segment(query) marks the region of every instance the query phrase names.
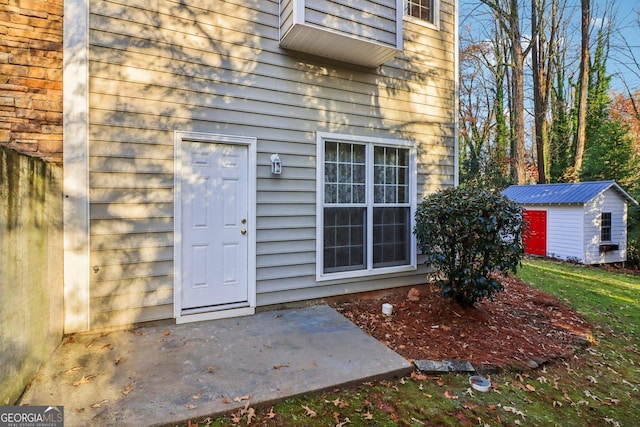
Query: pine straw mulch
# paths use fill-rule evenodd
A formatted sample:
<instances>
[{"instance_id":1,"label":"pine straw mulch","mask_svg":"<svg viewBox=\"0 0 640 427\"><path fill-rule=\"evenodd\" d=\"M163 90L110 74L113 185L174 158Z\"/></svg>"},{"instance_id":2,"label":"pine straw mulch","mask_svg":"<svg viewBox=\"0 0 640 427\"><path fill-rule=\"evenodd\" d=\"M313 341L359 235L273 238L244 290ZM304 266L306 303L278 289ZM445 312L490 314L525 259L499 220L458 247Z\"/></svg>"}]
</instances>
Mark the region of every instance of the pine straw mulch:
<instances>
[{"instance_id":1,"label":"pine straw mulch","mask_svg":"<svg viewBox=\"0 0 640 427\"><path fill-rule=\"evenodd\" d=\"M574 356L576 347L588 345L591 332L589 325L571 308L553 296L531 287L517 277L500 278L506 290L495 295L494 300L477 303L475 308L463 308L454 301L442 299L432 285L423 285L412 288L400 288L363 294L353 298L331 300L329 304L369 334L409 360L468 360L478 370L485 370L534 368L553 359L564 359ZM381 307L383 303L393 304L393 313L390 317L382 314Z\"/></svg>"}]
</instances>

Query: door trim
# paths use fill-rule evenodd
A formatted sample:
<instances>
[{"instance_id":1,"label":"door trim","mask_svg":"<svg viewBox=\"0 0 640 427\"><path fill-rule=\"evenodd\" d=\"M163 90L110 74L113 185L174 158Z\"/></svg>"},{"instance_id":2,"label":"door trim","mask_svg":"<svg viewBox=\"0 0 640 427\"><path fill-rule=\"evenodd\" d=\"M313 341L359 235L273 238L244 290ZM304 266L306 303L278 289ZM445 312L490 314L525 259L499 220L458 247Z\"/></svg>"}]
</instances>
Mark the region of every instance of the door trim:
<instances>
[{"instance_id":1,"label":"door trim","mask_svg":"<svg viewBox=\"0 0 640 427\"><path fill-rule=\"evenodd\" d=\"M256 302L256 188L257 138L252 137L206 133L175 131L174 136L174 316L177 323L184 323L255 314ZM248 251L247 280L248 302L241 307L236 304L217 306L206 312L190 312L182 309L182 222L182 165L182 148L183 142L217 143L239 145L246 146L248 150L247 171L248 222L247 226L248 236Z\"/></svg>"}]
</instances>

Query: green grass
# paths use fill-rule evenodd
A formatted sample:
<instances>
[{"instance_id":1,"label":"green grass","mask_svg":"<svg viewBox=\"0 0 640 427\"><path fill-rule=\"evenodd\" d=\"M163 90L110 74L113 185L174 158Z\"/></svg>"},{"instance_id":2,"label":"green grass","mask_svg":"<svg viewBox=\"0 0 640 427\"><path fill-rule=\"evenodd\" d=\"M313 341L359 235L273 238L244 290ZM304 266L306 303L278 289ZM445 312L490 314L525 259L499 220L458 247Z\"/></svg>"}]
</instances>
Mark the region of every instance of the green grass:
<instances>
[{"instance_id":1,"label":"green grass","mask_svg":"<svg viewBox=\"0 0 640 427\"><path fill-rule=\"evenodd\" d=\"M536 260L525 261L518 275L535 286L557 296L580 312L593 325L594 341L593 346L578 351L572 360L557 361L537 370L519 373L509 372L492 375L491 380L498 387L488 393L470 392L468 385L468 375L454 374L427 377L419 374L397 380L363 385L357 388L331 391L323 394L288 400L268 408L257 408L250 425L255 426L456 426L466 425L495 426L509 425L546 426L640 426L640 352L638 340L640 331L640 275L625 275L588 267ZM248 413L217 418L193 421L190 425L207 426L248 425Z\"/></svg>"}]
</instances>

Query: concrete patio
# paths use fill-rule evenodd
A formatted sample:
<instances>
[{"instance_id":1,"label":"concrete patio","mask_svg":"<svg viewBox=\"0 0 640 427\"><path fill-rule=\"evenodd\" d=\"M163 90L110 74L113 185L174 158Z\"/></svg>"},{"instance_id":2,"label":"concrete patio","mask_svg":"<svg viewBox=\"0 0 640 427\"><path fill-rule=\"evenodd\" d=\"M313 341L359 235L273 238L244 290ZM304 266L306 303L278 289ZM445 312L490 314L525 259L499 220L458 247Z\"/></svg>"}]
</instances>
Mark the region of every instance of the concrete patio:
<instances>
[{"instance_id":1,"label":"concrete patio","mask_svg":"<svg viewBox=\"0 0 640 427\"><path fill-rule=\"evenodd\" d=\"M214 417L244 407L249 401L252 406L266 405L294 396L317 392L326 389L407 374L413 370L412 364L364 332L330 307L321 305L306 308L265 312L250 316L179 325L167 325L143 327L132 330L89 334L78 334L67 337L21 399L20 405L64 405L65 426L162 425L210 415Z\"/></svg>"}]
</instances>

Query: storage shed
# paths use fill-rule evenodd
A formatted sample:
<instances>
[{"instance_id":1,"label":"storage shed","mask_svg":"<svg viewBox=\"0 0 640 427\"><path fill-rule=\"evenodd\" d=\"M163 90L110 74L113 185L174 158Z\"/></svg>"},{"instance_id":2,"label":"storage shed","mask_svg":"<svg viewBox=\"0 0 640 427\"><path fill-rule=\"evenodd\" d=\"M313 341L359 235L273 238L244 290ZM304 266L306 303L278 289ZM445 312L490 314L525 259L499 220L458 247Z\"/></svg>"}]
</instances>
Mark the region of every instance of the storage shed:
<instances>
[{"instance_id":1,"label":"storage shed","mask_svg":"<svg viewBox=\"0 0 640 427\"><path fill-rule=\"evenodd\" d=\"M600 264L626 261L627 253L627 208L629 203L639 203L625 191L614 181L525 185L513 185L504 190L503 194L524 208L524 216L529 225L524 237L525 253L577 261L584 264Z\"/></svg>"}]
</instances>

